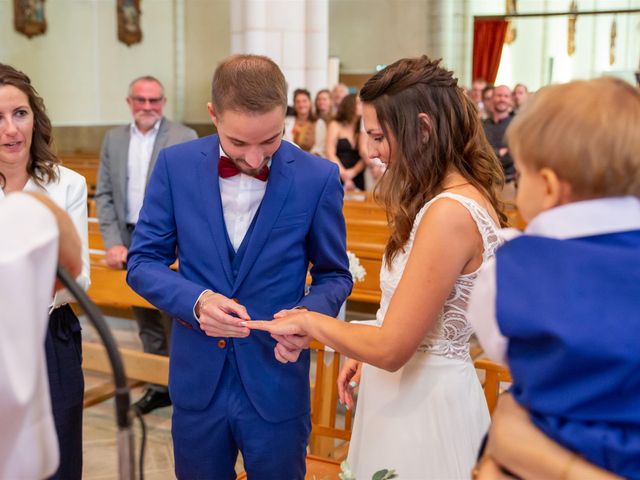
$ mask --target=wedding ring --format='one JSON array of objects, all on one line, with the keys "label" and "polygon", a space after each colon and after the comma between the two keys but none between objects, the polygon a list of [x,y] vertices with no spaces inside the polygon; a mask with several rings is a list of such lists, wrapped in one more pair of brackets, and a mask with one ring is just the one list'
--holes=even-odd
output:
[{"label": "wedding ring", "polygon": [[349,383],[349,387],[353,389],[354,389],[358,386],[358,382],[354,381],[350,381]]}]

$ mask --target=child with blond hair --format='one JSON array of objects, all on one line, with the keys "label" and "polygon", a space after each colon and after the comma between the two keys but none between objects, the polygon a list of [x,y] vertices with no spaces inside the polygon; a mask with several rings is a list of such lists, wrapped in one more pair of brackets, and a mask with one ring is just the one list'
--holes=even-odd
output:
[{"label": "child with blond hair", "polygon": [[[608,78],[545,87],[533,97],[513,121],[506,135],[519,175],[517,203],[522,216],[529,222],[524,234],[505,243],[494,258],[483,267],[471,297],[468,316],[485,351],[493,360],[507,362],[513,376],[512,396],[529,413],[532,421],[544,434],[574,453],[557,477],[570,478],[572,466],[583,459],[626,478],[640,478],[640,238],[640,92],[621,80]],[[523,471],[504,465],[517,474],[526,476]]]}]

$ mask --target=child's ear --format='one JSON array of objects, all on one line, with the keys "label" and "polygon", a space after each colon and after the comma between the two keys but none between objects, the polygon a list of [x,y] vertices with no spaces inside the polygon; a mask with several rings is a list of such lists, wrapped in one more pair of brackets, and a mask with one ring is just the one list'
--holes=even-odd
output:
[{"label": "child's ear", "polygon": [[426,143],[428,140],[432,130],[432,122],[430,116],[425,113],[418,113],[418,117],[421,130],[421,136],[423,143]]},{"label": "child's ear", "polygon": [[543,201],[543,209],[546,210],[571,202],[572,189],[569,183],[560,179],[556,173],[556,172],[549,168],[545,167],[540,170],[540,174],[545,184],[545,189]]}]

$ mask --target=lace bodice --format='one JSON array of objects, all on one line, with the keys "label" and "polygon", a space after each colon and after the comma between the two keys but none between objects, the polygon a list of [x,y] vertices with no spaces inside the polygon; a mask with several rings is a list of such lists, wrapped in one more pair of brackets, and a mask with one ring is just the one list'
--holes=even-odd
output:
[{"label": "lace bodice", "polygon": [[[418,351],[425,351],[450,358],[456,358],[465,359],[469,358],[469,339],[472,333],[472,329],[467,320],[466,313],[469,297],[479,270],[472,273],[461,275],[456,279],[453,289],[448,297],[440,314],[437,324],[427,335],[418,347]],[[403,273],[407,261],[412,248],[417,229],[424,214],[431,204],[442,198],[448,198],[459,202],[468,210],[475,221],[483,240],[483,264],[490,258],[494,256],[497,248],[500,244],[498,229],[486,209],[470,198],[460,195],[447,192],[443,192],[425,204],[416,216],[409,238],[403,249],[395,257],[391,266],[387,266],[384,257],[380,274],[380,285],[382,293],[381,302],[376,318],[378,323],[382,324],[392,297]]]}]

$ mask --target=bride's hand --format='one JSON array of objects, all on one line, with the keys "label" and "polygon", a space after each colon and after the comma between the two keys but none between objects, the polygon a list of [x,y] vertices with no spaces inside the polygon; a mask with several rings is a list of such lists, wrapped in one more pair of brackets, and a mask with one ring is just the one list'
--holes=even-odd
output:
[{"label": "bride's hand", "polygon": [[[308,335],[302,335],[298,334],[294,335],[281,335],[272,333],[271,337],[291,351],[298,350],[298,354],[301,350],[308,349],[312,338]],[[300,309],[285,309],[274,314],[274,319],[283,318],[288,316],[302,313]]]},{"label": "bride's hand", "polygon": [[346,405],[348,409],[352,409],[354,404],[353,395],[354,390],[359,385],[361,376],[362,362],[351,359],[346,359],[338,376],[337,382],[339,398],[342,403]]},{"label": "bride's hand", "polygon": [[253,330],[260,330],[268,332],[273,335],[288,336],[296,335],[297,336],[304,336],[308,334],[305,328],[305,319],[308,312],[302,312],[300,313],[292,313],[269,321],[257,320],[242,322],[243,326]]}]

